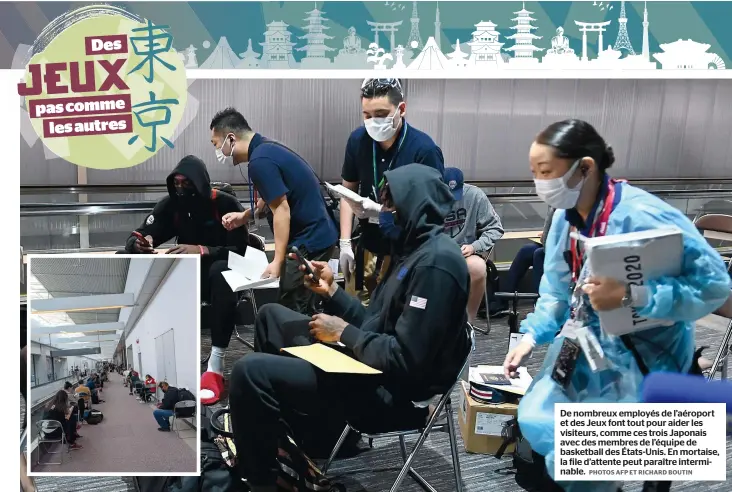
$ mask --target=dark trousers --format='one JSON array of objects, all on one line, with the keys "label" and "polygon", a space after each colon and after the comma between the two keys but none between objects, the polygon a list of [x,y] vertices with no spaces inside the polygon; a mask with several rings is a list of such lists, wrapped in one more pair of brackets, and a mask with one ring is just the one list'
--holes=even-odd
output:
[{"label": "dark trousers", "polygon": [[[296,312],[306,314],[312,314],[315,310],[315,305],[316,295],[309,290],[303,283],[303,278],[304,274],[299,269],[300,263],[296,260],[290,258],[288,253],[283,267],[280,278],[279,298],[278,303]],[[299,248],[304,257],[308,260],[321,261],[325,262],[329,261],[332,257],[335,245],[324,250],[310,253],[303,248]]]},{"label": "dark trousers", "polygon": [[538,293],[539,285],[543,275],[544,253],[544,249],[540,244],[532,243],[524,246],[519,250],[511,265],[508,274],[507,283],[505,288],[500,289],[506,292],[516,292],[521,280],[526,274],[531,266],[533,268],[533,280],[532,284],[534,292]]},{"label": "dark trousers", "polygon": [[229,270],[227,260],[212,260],[202,256],[201,267],[201,295],[210,302],[212,312],[210,329],[211,333],[212,346],[223,348],[227,348],[234,329],[236,320],[236,308],[239,294],[233,292],[221,273]]},{"label": "dark trousers", "polygon": [[232,370],[229,396],[235,444],[239,453],[238,462],[239,471],[252,485],[271,486],[275,484],[277,465],[278,440],[287,429],[288,415],[302,414],[316,416],[323,421],[348,420],[369,416],[377,418],[384,430],[409,427],[425,423],[428,409],[418,409],[404,399],[398,399],[382,386],[383,378],[372,376],[325,373],[304,360],[279,354],[282,347],[311,344],[308,324],[310,318],[277,304],[267,304],[260,309],[255,325],[255,347],[262,352],[247,355],[238,360]]}]

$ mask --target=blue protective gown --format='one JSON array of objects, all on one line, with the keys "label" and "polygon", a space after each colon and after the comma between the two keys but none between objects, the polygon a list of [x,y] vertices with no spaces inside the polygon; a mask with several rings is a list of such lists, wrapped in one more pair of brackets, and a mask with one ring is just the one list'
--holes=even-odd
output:
[{"label": "blue protective gown", "polygon": [[[532,334],[537,344],[552,343],[542,367],[519,406],[518,419],[522,433],[535,451],[545,457],[549,475],[554,476],[554,404],[579,402],[598,403],[620,402],[631,403],[640,401],[639,390],[643,377],[632,355],[619,338],[601,332],[599,320],[586,299],[589,317],[586,324],[599,340],[607,358],[612,362],[613,369],[592,373],[584,357],[580,355],[567,392],[551,379],[551,371],[563,339],[556,336],[570,316],[570,290],[571,274],[563,253],[569,249],[570,226],[563,209],[555,213],[545,246],[544,274],[540,286],[540,298],[533,313],[529,314],[520,327],[520,332]],[[637,311],[642,317],[675,321],[674,325],[646,330],[631,337],[649,371],[687,372],[691,366],[694,347],[694,322],[718,309],[730,295],[731,281],[721,257],[707,242],[683,213],[653,195],[625,183],[618,183],[616,187],[616,204],[610,216],[606,234],[611,235],[674,226],[683,231],[684,257],[681,276],[646,281],[649,303]],[[585,491],[601,492],[617,490],[619,482],[561,482],[568,492]]]}]

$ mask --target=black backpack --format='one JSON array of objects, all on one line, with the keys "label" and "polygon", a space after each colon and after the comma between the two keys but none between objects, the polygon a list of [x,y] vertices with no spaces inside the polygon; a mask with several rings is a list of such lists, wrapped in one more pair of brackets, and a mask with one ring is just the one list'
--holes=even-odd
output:
[{"label": "black backpack", "polygon": [[206,406],[201,421],[201,476],[181,477],[162,476],[148,477],[135,477],[133,481],[137,492],[238,492],[246,489],[243,484],[235,469],[228,466],[216,442],[216,434],[211,423],[211,410]]},{"label": "black backpack", "polygon": [[[324,475],[313,461],[305,454],[292,437],[286,433],[279,438],[277,461],[279,465],[279,474],[277,482],[277,488],[278,492],[318,491],[323,492],[345,492],[345,487],[340,484],[333,483]],[[233,439],[233,433],[226,429],[231,429],[230,408],[223,408],[215,411],[209,420],[212,428],[218,435],[217,439],[224,438],[224,440]],[[230,463],[236,463],[237,457],[230,454],[227,458]],[[221,420],[225,421],[222,428]]]}]

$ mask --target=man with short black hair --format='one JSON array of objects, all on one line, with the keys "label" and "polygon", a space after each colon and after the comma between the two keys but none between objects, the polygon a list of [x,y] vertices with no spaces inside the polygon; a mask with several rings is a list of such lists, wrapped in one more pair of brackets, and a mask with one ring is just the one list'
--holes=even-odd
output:
[{"label": "man with short black hair", "polygon": [[[159,426],[158,431],[165,432],[170,432],[170,424],[169,420],[174,414],[174,409],[176,404],[182,401],[195,400],[194,396],[185,388],[178,388],[170,386],[166,381],[161,381],[158,386],[164,394],[163,400],[157,404],[157,408],[153,411],[153,415]],[[192,416],[195,410],[195,406],[179,409],[178,417],[184,418]]]},{"label": "man with short black hair", "polygon": [[[388,268],[388,242],[379,231],[378,223],[380,188],[384,180],[384,172],[412,163],[418,163],[437,169],[441,175],[444,171],[444,158],[441,150],[429,136],[406,122],[406,105],[403,88],[399,79],[367,79],[363,81],[360,94],[364,125],[353,131],[348,139],[342,171],[342,185],[368,199],[363,205],[344,199],[340,203],[340,265],[348,284],[348,290],[352,293],[360,291],[361,300],[366,300]],[[358,219],[359,240],[355,253],[351,242],[354,212]]]},{"label": "man with short black hair", "polygon": [[[307,259],[329,261],[337,238],[337,232],[324,200],[318,177],[308,162],[292,150],[253,131],[245,118],[233,108],[228,108],[215,115],[211,123],[211,141],[216,150],[217,157],[220,162],[231,165],[247,164],[250,184],[255,188],[272,212],[276,255],[265,271],[265,276],[280,277],[279,303],[302,313],[311,311],[314,297],[302,284],[302,275],[298,268],[298,262],[288,258],[287,253],[291,246],[296,246]],[[251,218],[252,210],[256,208],[252,200],[252,209],[239,214],[231,214],[223,219],[232,228],[246,224]]]}]

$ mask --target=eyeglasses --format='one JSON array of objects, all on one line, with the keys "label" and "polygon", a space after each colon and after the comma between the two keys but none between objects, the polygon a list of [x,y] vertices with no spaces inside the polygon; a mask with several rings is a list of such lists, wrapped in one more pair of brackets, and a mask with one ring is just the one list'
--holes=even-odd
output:
[{"label": "eyeglasses", "polygon": [[362,94],[365,96],[372,96],[376,93],[382,91],[388,91],[389,89],[396,88],[403,97],[403,90],[399,79],[395,78],[376,79],[368,78],[363,81],[361,88]]}]

